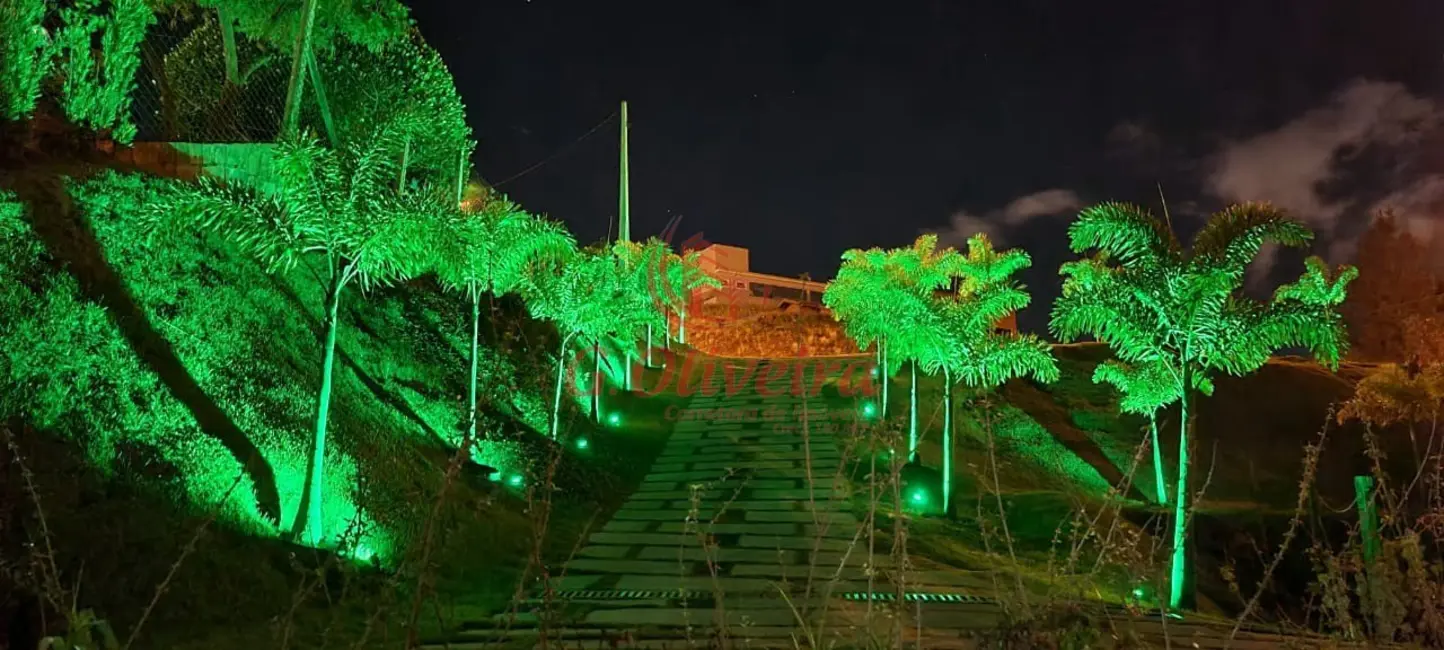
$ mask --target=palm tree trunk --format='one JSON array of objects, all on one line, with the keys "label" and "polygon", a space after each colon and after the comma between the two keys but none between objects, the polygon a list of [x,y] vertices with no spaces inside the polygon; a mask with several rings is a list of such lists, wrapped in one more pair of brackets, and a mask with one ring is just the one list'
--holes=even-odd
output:
[{"label": "palm tree trunk", "polygon": [[1158,503],[1166,506],[1169,502],[1161,451],[1159,442],[1156,411],[1149,414],[1154,471],[1156,482],[1156,491]]},{"label": "palm tree trunk", "polygon": [[334,281],[328,292],[326,305],[325,324],[326,328],[321,386],[319,395],[315,429],[302,501],[298,509],[293,532],[308,544],[315,546],[321,543],[325,536],[323,513],[326,436],[330,400],[332,391],[334,363],[339,322],[339,300],[343,284],[338,280]]},{"label": "palm tree trunk", "polygon": [[600,349],[599,342],[594,343],[594,368],[592,386],[592,402],[594,419],[596,423],[601,423],[601,386],[602,388]]},{"label": "palm tree trunk", "polygon": [[917,365],[915,360],[910,363],[911,372],[910,393],[910,409],[908,455],[908,463],[916,460],[918,441],[918,408]]},{"label": "palm tree trunk", "polygon": [[944,517],[950,514],[953,455],[952,406],[952,384],[950,371],[944,366],[944,404],[942,440],[942,496]]},{"label": "palm tree trunk", "polygon": [[479,345],[479,300],[480,296],[478,292],[473,292],[472,301],[472,311],[473,321],[470,356],[469,391],[469,435],[471,440],[475,441],[477,426],[477,388]]},{"label": "palm tree trunk", "polygon": [[648,369],[653,367],[653,328],[651,324],[648,324],[646,330],[646,360],[645,365]]},{"label": "palm tree trunk", "polygon": [[312,86],[319,111],[327,137],[333,149],[339,149],[341,145],[340,137],[337,131],[330,108],[321,71],[313,51],[308,48],[305,56]]},{"label": "palm tree trunk", "polygon": [[559,433],[559,412],[562,393],[563,373],[565,366],[565,358],[567,346],[573,335],[569,333],[561,341],[559,348],[553,410],[551,425],[551,437],[557,440]]},{"label": "palm tree trunk", "polygon": [[631,382],[632,352],[632,344],[629,344],[625,349],[624,365],[622,370],[623,374],[623,389],[630,392],[632,388]]},{"label": "palm tree trunk", "polygon": [[400,193],[404,192],[406,185],[410,154],[410,134],[408,133],[404,139],[399,172],[397,192]]},{"label": "palm tree trunk", "polygon": [[881,415],[884,420],[888,417],[889,389],[890,378],[888,371],[888,360],[887,343],[885,337],[881,341],[881,351],[882,365],[879,373],[879,377],[881,385]]},{"label": "palm tree trunk", "polygon": [[1171,609],[1192,609],[1196,603],[1193,591],[1193,573],[1188,551],[1188,506],[1190,499],[1188,483],[1189,475],[1189,460],[1188,456],[1189,442],[1188,375],[1185,371],[1182,395],[1180,399],[1180,426],[1176,493],[1175,498],[1174,522],[1169,605]]}]

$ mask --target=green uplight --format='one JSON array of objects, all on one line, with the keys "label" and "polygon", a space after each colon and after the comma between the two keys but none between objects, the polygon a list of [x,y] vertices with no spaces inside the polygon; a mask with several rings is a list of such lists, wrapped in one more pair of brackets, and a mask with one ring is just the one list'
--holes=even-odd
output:
[{"label": "green uplight", "polygon": [[871,370],[871,375],[874,377],[878,376],[879,370],[875,365]]},{"label": "green uplight", "polygon": [[614,426],[620,425],[621,421],[621,417],[619,413],[614,412],[607,416],[607,421],[609,425]]},{"label": "green uplight", "polygon": [[868,402],[863,405],[863,413],[864,417],[871,418],[875,416],[876,412],[876,405],[870,402]]},{"label": "green uplight", "polygon": [[589,448],[589,440],[586,438],[578,438],[575,442],[576,448],[580,450],[584,450]]},{"label": "green uplight", "polygon": [[370,563],[376,555],[375,551],[367,545],[361,544],[353,550],[352,557],[356,560],[365,563]]},{"label": "green uplight", "polygon": [[1136,598],[1141,599],[1145,596],[1146,592],[1142,587],[1137,587],[1132,590],[1132,595]]},{"label": "green uplight", "polygon": [[911,491],[909,497],[909,502],[916,506],[923,506],[927,505],[929,498],[925,489],[918,488]]},{"label": "green uplight", "polygon": [[507,484],[512,487],[521,487],[524,481],[523,477],[519,474],[514,474],[507,478]]}]

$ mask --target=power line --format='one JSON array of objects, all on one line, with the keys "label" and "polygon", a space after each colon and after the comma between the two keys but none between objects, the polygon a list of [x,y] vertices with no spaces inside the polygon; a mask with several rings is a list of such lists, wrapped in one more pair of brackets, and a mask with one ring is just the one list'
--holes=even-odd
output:
[{"label": "power line", "polygon": [[566,153],[583,140],[590,136],[617,116],[618,112],[614,111],[585,133],[575,140],[538,162],[513,175],[493,184],[491,187],[495,188],[521,177],[535,170]]}]

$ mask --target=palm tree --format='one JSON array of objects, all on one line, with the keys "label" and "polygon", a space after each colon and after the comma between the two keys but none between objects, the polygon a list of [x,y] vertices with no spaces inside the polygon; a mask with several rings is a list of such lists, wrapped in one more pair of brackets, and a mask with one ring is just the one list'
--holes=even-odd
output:
[{"label": "palm tree", "polygon": [[886,285],[887,252],[878,247],[866,250],[855,249],[844,252],[838,274],[823,292],[822,301],[837,321],[843,325],[845,333],[863,349],[870,345],[875,346],[876,364],[881,375],[880,413],[883,418],[887,418],[889,380],[885,325],[887,318],[883,315],[889,306],[880,294]]},{"label": "palm tree", "polygon": [[1141,208],[1127,204],[1107,203],[1085,209],[1069,230],[1070,246],[1076,253],[1094,252],[1090,257],[1062,265],[1063,291],[1053,309],[1051,328],[1065,341],[1088,336],[1108,344],[1115,356],[1094,378],[1128,386],[1129,408],[1145,410],[1178,401],[1180,414],[1169,606],[1175,608],[1193,606],[1192,573],[1187,551],[1190,396],[1194,391],[1209,395],[1218,371],[1241,377],[1261,367],[1276,349],[1307,347],[1316,359],[1334,369],[1347,348],[1345,329],[1337,308],[1357,270],[1346,266],[1333,273],[1319,258],[1309,258],[1304,276],[1296,283],[1279,287],[1267,303],[1241,294],[1247,268],[1266,242],[1301,247],[1313,238],[1309,229],[1266,204],[1241,204],[1214,214],[1186,251],[1169,227]]},{"label": "palm tree", "polygon": [[[690,298],[696,290],[706,287],[719,288],[723,285],[720,281],[701,270],[699,265],[700,251],[694,250],[681,255],[668,253],[660,263],[659,269],[651,281],[655,283],[651,292],[664,311],[677,315],[680,323],[679,332],[679,343],[685,344],[685,318]],[[670,340],[670,318],[666,317],[663,327]]]},{"label": "palm tree", "polygon": [[640,308],[637,313],[625,315],[632,324],[623,324],[624,329],[617,333],[622,337],[625,350],[624,387],[628,390],[632,390],[631,355],[640,336],[646,336],[646,363],[650,368],[651,346],[651,334],[653,328],[666,328],[667,292],[667,273],[670,267],[680,262],[680,258],[671,253],[669,245],[654,237],[640,243],[624,240],[617,241],[611,248],[619,263],[619,269],[625,286]]},{"label": "palm tree", "polygon": [[1027,306],[1031,300],[1026,290],[1012,279],[1014,273],[1031,265],[1031,258],[1019,248],[997,253],[987,235],[977,234],[968,240],[968,253],[955,265],[962,287],[956,295],[944,298],[929,297],[927,302],[917,305],[915,314],[904,317],[910,329],[919,330],[918,339],[926,338],[937,342],[918,351],[918,363],[929,374],[942,370],[944,377],[944,415],[942,446],[943,508],[946,513],[950,505],[953,449],[952,390],[954,382],[960,381],[969,388],[988,391],[1016,377],[1029,376],[1045,382],[1055,381],[1059,373],[1048,344],[1035,336],[996,332],[995,325],[998,320]]},{"label": "palm tree", "polygon": [[919,442],[917,374],[919,360],[932,353],[938,343],[938,331],[919,327],[910,311],[924,309],[934,298],[936,292],[950,284],[953,278],[959,274],[963,258],[954,248],[938,249],[936,234],[919,236],[912,246],[888,251],[886,271],[881,277],[883,284],[879,295],[890,308],[880,313],[891,353],[895,352],[899,363],[908,362],[911,379],[910,390],[908,461],[915,461]]},{"label": "palm tree", "polygon": [[[573,339],[578,337],[591,343],[596,350],[607,335],[620,331],[629,331],[639,306],[644,307],[628,284],[617,257],[608,251],[589,250],[554,259],[553,273],[537,273],[526,280],[527,286],[524,292],[534,315],[553,322],[561,335],[558,353],[551,434],[554,439],[559,436],[559,416],[567,349]],[[599,403],[594,400],[594,411]]]},{"label": "palm tree", "polygon": [[574,240],[561,224],[529,215],[503,196],[486,202],[476,214],[456,210],[437,233],[443,237],[438,253],[437,274],[443,285],[452,290],[463,293],[470,303],[472,320],[470,353],[468,439],[475,442],[477,421],[477,379],[479,346],[480,300],[485,292],[500,295],[520,290],[534,265],[543,258],[567,255],[575,248]]},{"label": "palm tree", "polygon": [[272,175],[274,185],[261,191],[204,179],[196,184],[179,184],[151,210],[153,225],[166,218],[183,218],[206,230],[216,232],[266,263],[273,272],[288,269],[304,258],[317,257],[325,266],[324,340],[321,386],[304,490],[291,532],[313,545],[322,544],[327,533],[323,516],[327,431],[342,291],[355,284],[363,290],[417,275],[426,259],[426,232],[441,209],[433,194],[422,192],[399,196],[393,189],[396,143],[391,131],[383,127],[375,136],[342,151],[327,150],[311,140],[280,145]]},{"label": "palm tree", "polygon": [[1169,367],[1160,359],[1125,365],[1110,361],[1096,366],[1093,378],[1095,383],[1107,383],[1114,386],[1123,397],[1120,401],[1119,408],[1122,412],[1144,415],[1148,420],[1155,481],[1156,500],[1161,505],[1168,506],[1169,500],[1161,449],[1158,434],[1158,412],[1179,399],[1179,395],[1174,389],[1178,385],[1168,379]]}]

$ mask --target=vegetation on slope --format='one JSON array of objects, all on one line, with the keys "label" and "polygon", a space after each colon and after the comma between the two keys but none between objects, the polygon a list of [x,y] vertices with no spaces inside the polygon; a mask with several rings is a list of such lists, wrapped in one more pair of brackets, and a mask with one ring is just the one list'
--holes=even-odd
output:
[{"label": "vegetation on slope", "polygon": [[[138,206],[153,190],[151,179],[107,173],[72,183],[36,176],[6,179],[20,193],[6,196],[0,216],[0,375],[0,410],[36,483],[57,547],[60,582],[122,630],[134,623],[199,525],[214,516],[210,537],[184,562],[148,625],[174,643],[212,623],[260,623],[280,614],[310,570],[290,565],[355,567],[273,539],[300,502],[319,371],[320,289],[310,265],[273,275],[220,238],[176,230],[138,238]],[[338,529],[347,531],[341,551],[378,569],[347,569],[353,589],[379,598],[384,584],[414,579],[416,539],[436,497],[447,458],[466,423],[467,357],[470,350],[469,307],[424,279],[346,305],[336,379],[330,496]],[[630,415],[626,429],[591,432],[574,400],[563,405],[568,439],[593,438],[586,450],[556,447],[537,433],[547,426],[554,331],[531,320],[514,300],[482,301],[490,316],[482,328],[482,441],[477,460],[501,471],[494,483],[479,469],[465,469],[440,513],[446,537],[431,562],[448,567],[441,587],[498,605],[511,591],[537,545],[530,532],[526,491],[552,470],[557,492],[553,534],[541,547],[551,558],[571,547],[585,522],[613,506],[644,469],[662,434],[643,411]],[[23,527],[5,528],[7,549],[41,536],[17,463],[6,462],[5,503]],[[625,395],[614,398],[621,409],[635,404]]]}]

